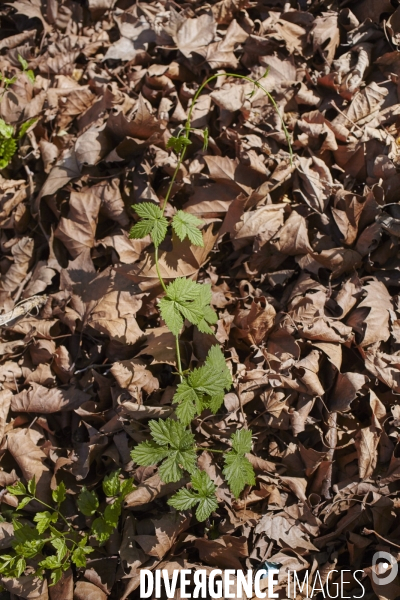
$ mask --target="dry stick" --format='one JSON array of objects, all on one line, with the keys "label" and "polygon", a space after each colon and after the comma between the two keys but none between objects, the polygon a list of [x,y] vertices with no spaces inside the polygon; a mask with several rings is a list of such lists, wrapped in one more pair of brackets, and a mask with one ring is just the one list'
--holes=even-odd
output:
[{"label": "dry stick", "polygon": [[0,326],[6,326],[10,322],[19,317],[24,316],[29,313],[35,308],[39,309],[45,304],[47,300],[47,295],[41,296],[34,296],[23,301],[18,304],[10,311],[0,316]]},{"label": "dry stick", "polygon": [[327,460],[332,461],[328,468],[326,475],[322,483],[321,495],[328,499],[332,498],[331,490],[332,482],[333,458],[336,447],[337,441],[337,412],[331,412],[328,417],[328,426],[329,428],[326,437],[326,444],[329,449],[327,453]]}]

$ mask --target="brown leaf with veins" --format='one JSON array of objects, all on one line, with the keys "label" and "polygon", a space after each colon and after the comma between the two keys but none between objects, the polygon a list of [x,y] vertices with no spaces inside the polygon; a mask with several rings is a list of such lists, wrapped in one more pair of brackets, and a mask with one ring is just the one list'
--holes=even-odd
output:
[{"label": "brown leaf with veins", "polygon": [[205,13],[197,18],[188,18],[179,14],[172,9],[170,15],[170,21],[167,30],[173,39],[177,47],[185,57],[190,58],[192,53],[201,53],[204,47],[208,46],[213,41],[216,31],[216,24],[213,15],[209,13]]},{"label": "brown leaf with veins", "polygon": [[95,242],[95,235],[101,200],[96,194],[89,192],[72,192],[70,196],[70,201],[69,205],[70,209],[68,218],[62,217],[55,232],[55,236],[63,242],[74,260],[85,249],[89,249],[93,247]]},{"label": "brown leaf with veins", "polygon": [[369,380],[367,376],[357,373],[347,372],[349,373],[338,373],[334,389],[333,390],[330,395],[329,407],[332,412],[348,412],[351,408],[351,402],[355,399],[362,388]]},{"label": "brown leaf with veins", "polygon": [[46,455],[37,444],[42,437],[42,435],[31,429],[11,430],[7,435],[7,447],[9,451],[21,470],[26,482],[35,477],[37,485],[37,497],[46,502],[50,501],[50,489],[51,473],[48,467],[44,463]]},{"label": "brown leaf with veins", "polygon": [[150,394],[159,388],[159,382],[146,367],[145,363],[139,359],[133,359],[120,362],[115,362],[111,369],[111,372],[120,386],[121,387],[128,390],[133,398],[135,397],[138,389],[143,389],[146,393]]},{"label": "brown leaf with veins", "polygon": [[100,300],[92,310],[87,320],[87,324],[102,333],[107,334],[110,338],[126,344],[132,344],[142,337],[143,333],[139,327],[136,320],[132,315],[136,313],[141,304],[141,300],[132,296],[129,292],[111,291]]},{"label": "brown leaf with veins", "polygon": [[153,556],[161,560],[172,547],[179,534],[187,529],[190,524],[190,520],[186,514],[182,512],[173,512],[165,515],[159,519],[152,519],[154,530],[154,535],[135,535],[133,539],[144,551],[149,556]]},{"label": "brown leaf with veins", "polygon": [[377,448],[382,430],[381,422],[386,418],[386,410],[384,406],[372,390],[370,390],[370,404],[372,412],[371,422],[370,426],[359,430],[356,435],[355,442],[358,455],[359,478],[364,479],[372,475],[377,464],[378,458]]},{"label": "brown leaf with veins", "polygon": [[73,386],[66,389],[48,389],[37,383],[32,383],[32,388],[29,390],[25,390],[13,396],[11,404],[12,411],[21,412],[48,414],[61,411],[71,411],[77,408],[82,404],[90,399],[90,395]]},{"label": "brown leaf with veins", "polygon": [[13,579],[11,578],[2,577],[2,585],[11,593],[16,596],[25,600],[49,600],[49,596],[48,585],[46,579],[39,579],[31,575],[22,575],[21,577]]},{"label": "brown leaf with veins", "polygon": [[0,289],[12,292],[16,290],[26,277],[31,263],[34,249],[34,240],[28,237],[24,237],[11,246],[11,252],[13,261],[7,272],[1,277],[0,284]]},{"label": "brown leaf with veins", "polygon": [[237,328],[237,334],[239,338],[243,339],[248,343],[252,345],[258,345],[266,341],[269,333],[273,328],[275,320],[276,312],[273,306],[268,302],[266,298],[262,296],[254,299],[249,309],[240,310],[236,316],[234,322]]}]

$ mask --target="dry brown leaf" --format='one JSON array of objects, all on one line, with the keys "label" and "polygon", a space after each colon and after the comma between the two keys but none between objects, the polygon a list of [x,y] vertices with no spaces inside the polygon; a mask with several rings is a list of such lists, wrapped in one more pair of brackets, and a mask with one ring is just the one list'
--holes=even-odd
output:
[{"label": "dry brown leaf", "polygon": [[75,586],[73,597],[73,600],[106,600],[108,595],[95,585],[89,582],[82,581],[78,581]]},{"label": "dry brown leaf", "polygon": [[11,246],[11,251],[13,262],[7,272],[2,277],[0,281],[0,288],[11,292],[16,290],[23,281],[27,275],[32,258],[34,247],[34,240],[28,237],[24,237]]},{"label": "dry brown leaf", "polygon": [[55,236],[61,240],[65,245],[74,260],[85,249],[94,247],[94,241],[100,204],[100,197],[93,193],[87,192],[80,193],[72,192],[70,198],[70,205],[69,218],[62,217],[55,232]]},{"label": "dry brown leaf", "polygon": [[51,473],[48,467],[44,463],[46,456],[37,444],[42,436],[31,429],[11,430],[7,435],[7,447],[12,456],[17,463],[26,481],[28,481],[35,477],[37,485],[37,496],[42,500],[48,502],[50,498],[50,487]]},{"label": "dry brown leaf", "polygon": [[36,383],[32,383],[32,388],[29,390],[25,390],[13,396],[11,404],[12,410],[16,412],[31,412],[35,413],[48,414],[64,410],[70,411],[76,409],[82,404],[90,399],[89,395],[73,386],[66,389],[48,389]]},{"label": "dry brown leaf", "polygon": [[145,363],[138,359],[133,359],[129,361],[117,362],[112,366],[111,371],[117,382],[121,387],[128,390],[133,398],[135,397],[140,389],[143,389],[146,393],[150,394],[159,388],[159,382],[146,367]]},{"label": "dry brown leaf", "polygon": [[194,546],[199,550],[200,559],[213,566],[225,569],[230,569],[241,570],[240,558],[246,558],[248,555],[248,544],[245,536],[237,537],[229,535],[224,535],[217,540],[211,540],[199,538],[194,541]]}]

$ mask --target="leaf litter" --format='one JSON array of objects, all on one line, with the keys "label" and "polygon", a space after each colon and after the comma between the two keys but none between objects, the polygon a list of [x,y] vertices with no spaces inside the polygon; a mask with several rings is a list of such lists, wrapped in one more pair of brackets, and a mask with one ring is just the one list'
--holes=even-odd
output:
[{"label": "leaf litter", "polygon": [[[35,117],[11,162],[0,174],[1,296],[0,430],[1,548],[9,548],[14,535],[9,514],[17,504],[4,486],[36,477],[38,498],[46,500],[61,481],[65,481],[70,511],[76,511],[76,498],[83,485],[92,490],[115,468],[134,478],[136,489],[126,496],[120,527],[106,545],[95,548],[85,568],[67,571],[54,587],[29,575],[1,581],[12,598],[53,600],[138,598],[140,568],[256,568],[267,560],[281,566],[279,581],[284,589],[287,570],[361,568],[369,597],[393,600],[399,595],[399,581],[379,589],[371,575],[372,556],[377,550],[395,551],[399,527],[400,324],[399,83],[400,10],[394,2],[303,2],[228,0],[181,3],[100,0],[48,2],[18,0],[1,6],[0,72],[11,79],[27,61],[23,75],[1,92],[0,117],[14,126]],[[198,395],[207,389],[207,367],[216,339],[225,352],[214,415],[208,410],[193,423],[192,434],[202,450],[200,480],[188,488],[186,479],[161,481],[163,462],[171,452],[181,452],[189,466],[194,459],[177,433],[174,447],[157,445],[153,464],[139,466],[129,454],[140,442],[150,443],[155,418],[174,428],[172,397],[177,390],[185,402],[178,405],[189,423]],[[197,87],[216,71],[263,78],[263,84],[278,105],[283,124],[267,97],[246,82],[227,75],[208,84],[193,112],[194,131],[165,212],[174,219],[174,232],[159,247],[160,270],[168,285],[166,296],[159,285],[153,255],[166,226],[160,208],[177,162],[169,141],[181,131]],[[195,367],[195,389],[176,379],[174,339],[163,322],[178,329],[185,318],[201,330],[187,329],[180,345],[184,368]],[[233,494],[224,482],[219,456],[206,450],[213,445],[226,454],[225,480],[235,471],[242,474],[245,492]],[[200,281],[214,308],[200,324],[198,306],[203,305],[195,284]],[[200,524],[201,514],[215,486],[218,495],[210,519]],[[194,292],[192,301],[179,302],[179,281]],[[145,228],[143,240],[128,239],[131,227]],[[233,375],[233,389],[224,388],[224,368]],[[290,156],[284,126],[289,130],[294,156]],[[201,131],[208,127],[208,148],[204,149]],[[140,223],[134,205],[147,207]],[[180,500],[191,503],[193,511],[180,510]]]}]

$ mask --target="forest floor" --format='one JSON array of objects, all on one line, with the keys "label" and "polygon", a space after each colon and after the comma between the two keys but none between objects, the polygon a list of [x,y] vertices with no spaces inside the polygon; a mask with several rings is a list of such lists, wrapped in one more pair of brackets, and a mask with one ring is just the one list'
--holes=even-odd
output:
[{"label": "forest floor", "polygon": [[[0,6],[1,119],[17,133],[24,122],[28,128],[11,160],[0,172],[0,326],[0,552],[10,552],[17,499],[5,487],[35,478],[43,499],[63,480],[67,490],[66,515],[84,530],[87,520],[78,515],[75,500],[82,487],[99,491],[104,475],[121,468],[121,477],[134,479],[136,489],[128,495],[117,530],[88,556],[87,567],[68,569],[54,587],[25,573],[21,578],[2,578],[3,598],[38,600],[121,600],[139,598],[139,569],[213,568],[256,569],[267,562],[279,564],[282,599],[288,570],[326,573],[332,569],[363,569],[364,597],[392,600],[400,596],[400,578],[385,586],[374,584],[371,567],[373,554],[381,549],[399,557],[400,413],[400,8],[397,1],[275,0],[164,1],[100,0],[13,0]],[[223,479],[220,455],[203,451],[198,462],[217,486],[218,509],[202,524],[191,511],[177,512],[166,501],[184,482],[163,484],[156,466],[140,467],[131,460],[130,450],[149,437],[148,419],[172,414],[171,400],[177,385],[174,338],[160,318],[157,301],[164,295],[156,274],[152,239],[128,239],[137,218],[132,206],[142,201],[161,203],[178,160],[167,141],[183,127],[192,98],[201,83],[213,73],[221,74],[201,95],[193,111],[191,140],[165,212],[169,218],[180,208],[202,219],[203,248],[195,248],[171,235],[160,248],[160,268],[167,283],[181,276],[212,285],[212,306],[219,316],[212,335],[187,326],[180,344],[184,368],[202,364],[212,344],[220,344],[234,381],[218,413],[205,412],[193,422],[192,430],[199,442],[227,451],[231,434],[245,427],[253,432],[253,449],[247,456],[256,471],[256,483],[235,498]],[[275,101],[290,135],[293,159],[280,118],[268,98],[251,84],[223,73],[241,74],[262,82]],[[34,508],[22,511],[24,521],[32,523]],[[209,129],[208,149],[203,149],[203,130]]]}]

